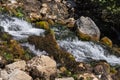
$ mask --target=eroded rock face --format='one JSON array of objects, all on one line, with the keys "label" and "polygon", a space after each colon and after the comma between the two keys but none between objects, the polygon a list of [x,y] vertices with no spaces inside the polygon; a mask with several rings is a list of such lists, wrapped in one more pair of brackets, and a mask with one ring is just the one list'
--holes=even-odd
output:
[{"label": "eroded rock face", "polygon": [[90,73],[86,73],[79,75],[79,80],[99,80],[94,74]]},{"label": "eroded rock face", "polygon": [[74,80],[74,78],[70,77],[66,78],[57,78],[54,80]]},{"label": "eroded rock face", "polygon": [[18,69],[15,69],[11,74],[10,72],[8,79],[6,80],[32,80],[32,77],[30,76],[26,73],[25,72]]},{"label": "eroded rock face", "polygon": [[77,31],[77,32],[79,36],[79,37],[84,39],[85,38],[89,40],[93,40],[98,41],[100,37],[100,30],[99,29],[91,18],[82,16],[80,18],[76,20],[76,25],[75,23]]},{"label": "eroded rock face", "polygon": [[26,63],[23,59],[22,61],[18,61],[11,64],[6,65],[6,70],[11,71],[15,69],[25,70],[26,64]]},{"label": "eroded rock face", "polygon": [[57,70],[56,67],[56,62],[49,57],[47,56],[42,55],[40,56],[34,57],[34,58],[29,61],[28,61],[27,65],[30,70],[31,68],[31,74],[34,76],[48,80],[51,78],[49,77],[55,75]]},{"label": "eroded rock face", "polygon": [[32,80],[32,77],[27,74],[27,73],[23,71],[18,69],[14,69],[13,71],[9,73],[5,70],[1,70],[0,73],[0,77],[4,80]]}]

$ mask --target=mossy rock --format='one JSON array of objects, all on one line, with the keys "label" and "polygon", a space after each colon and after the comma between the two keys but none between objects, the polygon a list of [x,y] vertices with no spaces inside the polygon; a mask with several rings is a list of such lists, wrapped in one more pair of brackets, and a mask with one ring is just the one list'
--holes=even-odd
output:
[{"label": "mossy rock", "polygon": [[48,22],[51,26],[55,24],[53,20],[51,19],[46,20],[48,21]]},{"label": "mossy rock", "polygon": [[50,29],[49,24],[47,21],[39,21],[41,22],[36,22],[36,26],[40,27],[38,28],[44,28],[42,29],[49,30]]},{"label": "mossy rock", "polygon": [[73,71],[73,67],[75,70],[75,68],[77,64],[77,61],[76,63],[74,56],[69,53],[63,50],[59,47],[57,43],[54,35],[52,31],[52,34],[51,31],[45,33],[47,34],[43,37],[44,36],[31,36],[28,38],[28,42],[31,44],[34,44],[36,48],[42,51],[46,51],[49,55],[50,56],[51,56],[58,62],[56,63],[60,63],[63,67],[64,66],[68,69],[70,69],[70,71]]},{"label": "mossy rock", "polygon": [[103,37],[100,41],[102,43],[110,47],[112,47],[112,45],[113,45],[111,40],[107,37]]}]

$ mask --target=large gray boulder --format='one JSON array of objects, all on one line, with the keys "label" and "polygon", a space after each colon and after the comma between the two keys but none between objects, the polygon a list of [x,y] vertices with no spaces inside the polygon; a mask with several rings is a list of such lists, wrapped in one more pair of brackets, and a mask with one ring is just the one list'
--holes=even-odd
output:
[{"label": "large gray boulder", "polygon": [[76,30],[77,28],[77,33],[80,38],[89,40],[93,40],[98,41],[100,37],[100,31],[96,24],[94,22],[90,17],[86,17],[82,16],[80,18],[76,20],[75,25]]}]

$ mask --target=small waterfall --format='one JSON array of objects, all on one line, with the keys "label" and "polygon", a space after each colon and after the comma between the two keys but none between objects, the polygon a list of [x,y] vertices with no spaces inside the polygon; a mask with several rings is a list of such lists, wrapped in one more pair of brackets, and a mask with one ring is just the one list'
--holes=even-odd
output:
[{"label": "small waterfall", "polygon": [[23,20],[16,18],[3,15],[0,15],[0,26],[4,28],[4,31],[9,33],[10,34],[16,39],[21,39],[26,38],[31,35],[43,35],[44,34],[44,30],[42,29],[33,28],[31,24]]},{"label": "small waterfall", "polygon": [[68,52],[73,53],[71,54],[75,57],[76,61],[81,61],[79,62],[84,61],[89,61],[90,59],[95,60],[104,60],[111,64],[111,65],[115,65],[116,64],[120,65],[120,58],[114,55],[109,55],[111,54],[110,50],[106,49],[105,46],[101,45],[102,44],[95,43],[91,41],[83,41],[79,40],[75,34],[68,30],[64,29],[61,30],[61,28],[55,29],[57,28],[53,28],[56,33],[56,35],[58,38],[58,40],[57,41],[60,47]]},{"label": "small waterfall", "polygon": [[[65,29],[61,27],[56,27],[58,28],[53,28],[53,29],[55,32],[56,38],[58,43],[61,48],[73,54],[77,61],[85,61],[90,59],[99,60],[105,60],[111,64],[113,65],[115,64],[119,64],[120,66],[120,58],[113,55],[110,55],[111,52],[99,44],[92,42],[88,41],[84,41],[78,40],[74,33],[70,31],[65,28]],[[16,39],[18,40],[26,38],[24,39],[27,39],[30,35],[34,35],[43,36],[45,31],[46,30],[34,28],[31,24],[23,20],[16,18],[3,15],[0,15],[0,27],[4,28],[4,31],[9,33],[11,35]],[[30,45],[29,43],[22,43],[22,45],[28,47],[31,51],[37,55],[45,54],[46,55],[47,53],[43,51],[42,53],[40,50],[35,50],[35,49],[34,45]]]},{"label": "small waterfall", "polygon": [[[11,35],[17,40],[22,40],[26,39],[31,35],[44,36],[44,34],[45,30],[41,29],[34,28],[31,24],[25,21],[14,17],[10,17],[5,15],[0,15],[0,28],[3,28],[5,32],[7,32]],[[28,43],[22,43],[22,46],[26,46],[27,47],[34,53],[36,54],[34,55],[48,54],[44,51],[36,50],[34,46],[35,45],[31,45]]]},{"label": "small waterfall", "polygon": [[104,60],[111,64],[111,65],[120,64],[120,58],[117,57],[113,55],[110,55],[110,51],[106,50],[101,46],[97,44],[96,43],[83,41],[77,40],[69,41],[71,40],[65,41],[67,40],[62,40],[58,41],[60,47],[73,54],[77,62],[78,61],[87,61],[87,59],[90,60],[88,59],[99,60]]}]

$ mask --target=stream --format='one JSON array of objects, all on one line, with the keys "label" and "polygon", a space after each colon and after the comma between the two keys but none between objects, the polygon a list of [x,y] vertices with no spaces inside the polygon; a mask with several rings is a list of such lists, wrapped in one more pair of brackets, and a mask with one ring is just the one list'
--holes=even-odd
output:
[{"label": "stream", "polygon": [[[118,57],[114,55],[110,55],[111,52],[104,47],[104,46],[97,43],[96,43],[89,41],[84,41],[78,40],[78,38],[74,35],[72,35],[73,33],[67,30],[62,30],[55,28],[52,29],[55,31],[55,34],[57,38],[56,38],[58,43],[60,47],[68,52],[73,53],[71,54],[75,57],[76,61],[85,61],[89,59],[98,60],[104,60],[111,64],[112,65],[120,65],[120,57]],[[29,23],[21,19],[19,19],[14,17],[10,17],[6,15],[0,15],[0,28],[3,28],[4,31],[10,33],[8,34],[12,35],[14,39],[19,40],[26,39],[31,35],[45,36],[44,34],[45,30],[41,29],[35,28]],[[27,43],[22,43],[23,46],[27,46],[34,54],[39,55],[44,54],[48,54],[44,51],[36,50],[35,49],[34,45],[30,45],[30,44],[26,42]]]}]

